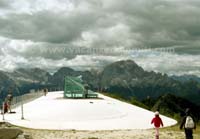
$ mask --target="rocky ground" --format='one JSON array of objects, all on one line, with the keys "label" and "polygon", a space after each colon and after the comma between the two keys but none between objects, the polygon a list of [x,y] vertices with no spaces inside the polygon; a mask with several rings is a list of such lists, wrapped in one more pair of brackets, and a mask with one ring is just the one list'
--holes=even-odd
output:
[{"label": "rocky ground", "polygon": [[[74,130],[66,131],[60,131],[42,130],[35,130],[25,129],[25,132],[27,132],[31,135],[33,139],[153,139],[154,137],[154,131],[153,129],[149,130],[125,130],[107,131],[78,131]],[[160,131],[160,138],[163,139],[184,139],[184,133],[179,131]]]},{"label": "rocky ground", "polygon": [[[0,131],[1,133],[1,130],[6,128],[7,129],[19,129],[24,132],[19,134],[21,135],[16,136],[16,139],[154,139],[154,129],[144,130],[123,130],[103,131],[87,131],[67,130],[47,130],[31,129],[16,127],[13,126],[7,123],[3,124],[1,124]],[[184,139],[184,132],[179,130],[177,125],[176,127],[174,127],[162,128],[160,131],[160,139]],[[198,139],[200,138],[200,134],[199,131],[194,131],[194,139]],[[8,139],[7,137],[5,138],[1,138],[0,136],[0,139]]]}]

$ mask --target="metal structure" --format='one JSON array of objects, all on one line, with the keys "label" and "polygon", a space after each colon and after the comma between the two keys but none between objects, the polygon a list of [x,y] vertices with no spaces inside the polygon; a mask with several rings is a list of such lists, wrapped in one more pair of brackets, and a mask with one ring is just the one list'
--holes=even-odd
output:
[{"label": "metal structure", "polygon": [[90,90],[88,90],[88,86],[87,85],[83,85],[83,81],[82,81],[81,77],[75,77],[67,76],[65,77],[64,90],[64,98],[97,98],[98,96],[98,95]]}]

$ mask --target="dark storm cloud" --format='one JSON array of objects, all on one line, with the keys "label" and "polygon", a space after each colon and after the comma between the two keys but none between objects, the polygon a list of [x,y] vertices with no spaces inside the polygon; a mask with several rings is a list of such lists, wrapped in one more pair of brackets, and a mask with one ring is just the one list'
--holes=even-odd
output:
[{"label": "dark storm cloud", "polygon": [[141,39],[142,45],[146,46],[155,47],[170,47],[178,45],[182,46],[183,45],[187,45],[187,47],[190,47],[190,43],[192,43],[199,40],[200,34],[200,28],[198,27],[200,23],[200,12],[197,4],[196,6],[197,1],[192,2],[192,1],[187,2],[173,1],[133,1],[128,3],[128,1],[125,1],[107,8],[114,13],[118,11],[119,12],[123,13],[123,16],[127,16],[129,18],[125,21],[131,28],[133,32],[141,34]]},{"label": "dark storm cloud", "polygon": [[27,14],[23,14],[19,15],[13,14],[9,16],[6,18],[1,18],[0,21],[0,27],[1,25],[0,33],[4,36],[9,38],[27,40],[31,40],[37,42],[42,42],[59,43],[63,43],[77,39],[80,35],[81,32],[88,29],[94,23],[96,16],[91,14],[91,16],[89,15],[81,14],[78,16],[74,14],[67,16],[63,13],[62,15],[46,11],[45,12],[41,12],[31,15]]},{"label": "dark storm cloud", "polygon": [[[10,14],[5,18],[0,18],[0,23],[1,27],[0,32],[1,35],[9,38],[27,40],[31,40],[36,42],[59,43],[76,43],[76,41],[85,41],[84,32],[88,33],[89,37],[96,36],[96,39],[90,39],[90,45],[94,45],[92,47],[128,47],[167,47],[184,46],[190,48],[190,44],[198,41],[200,34],[200,30],[199,26],[200,22],[200,12],[198,6],[200,2],[194,1],[172,1],[168,0],[153,1],[139,0],[131,1],[127,0],[115,1],[112,0],[95,2],[90,0],[84,1],[74,0],[73,2],[75,6],[75,10],[69,13],[61,12],[51,12],[49,9],[31,14]],[[121,30],[117,27],[122,26]],[[123,40],[119,40],[122,36]]]},{"label": "dark storm cloud", "polygon": [[0,3],[0,8],[4,8],[2,9],[10,7],[9,2],[11,1],[9,0],[1,0]]},{"label": "dark storm cloud", "polygon": [[[49,62],[58,62],[57,66],[62,62],[70,64],[78,63],[81,65],[87,60],[89,64],[94,64],[96,59],[101,64],[105,62],[113,61],[129,57],[129,55],[125,55],[112,58],[108,57],[101,61],[102,57],[96,57],[91,53],[84,54],[76,53],[65,53],[66,48],[70,49],[87,48],[104,48],[113,50],[113,52],[123,50],[132,50],[160,48],[173,48],[175,53],[169,54],[168,53],[163,56],[159,53],[145,52],[135,52],[136,57],[130,54],[132,58],[146,69],[155,70],[168,73],[172,70],[177,73],[180,72],[184,73],[189,72],[199,74],[196,70],[199,66],[195,61],[199,58],[200,52],[200,27],[200,2],[192,0],[136,0],[132,1],[128,0],[101,0],[97,1],[91,0],[49,0],[48,2],[43,0],[28,0],[8,1],[4,0],[0,2],[0,8],[4,9],[0,14],[0,38],[0,45],[4,48],[0,52],[1,55],[7,56],[8,61],[12,58],[11,63],[15,63],[12,57],[20,57],[19,62],[25,63],[31,61],[28,66],[40,63],[35,63],[34,60],[41,62],[41,65],[47,64],[55,66]],[[23,51],[17,50],[23,45]],[[0,64],[3,65],[6,63],[1,61]],[[84,57],[86,60],[80,60]],[[178,64],[182,62],[185,65]],[[32,43],[27,43],[28,40]],[[6,41],[1,41],[6,39]]]}]

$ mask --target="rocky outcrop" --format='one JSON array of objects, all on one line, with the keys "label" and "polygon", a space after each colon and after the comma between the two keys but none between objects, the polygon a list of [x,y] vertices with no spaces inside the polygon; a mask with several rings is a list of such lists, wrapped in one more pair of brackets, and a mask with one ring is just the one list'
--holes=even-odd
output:
[{"label": "rocky outcrop", "polygon": [[21,129],[17,128],[0,128],[0,139],[16,139],[19,135],[23,133],[23,131]]},{"label": "rocky outcrop", "polygon": [[32,139],[32,136],[30,134],[26,133],[22,130],[19,128],[14,127],[10,124],[6,122],[0,122],[0,139]]}]

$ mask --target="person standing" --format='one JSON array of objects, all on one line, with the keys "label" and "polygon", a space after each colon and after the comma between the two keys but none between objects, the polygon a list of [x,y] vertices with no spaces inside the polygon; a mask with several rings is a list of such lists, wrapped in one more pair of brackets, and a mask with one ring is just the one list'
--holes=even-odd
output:
[{"label": "person standing", "polygon": [[11,92],[9,92],[5,100],[5,103],[7,103],[7,106],[10,113],[12,112],[11,109],[12,101],[13,97]]},{"label": "person standing", "polygon": [[159,139],[159,129],[161,125],[163,128],[163,123],[161,118],[159,117],[159,113],[157,110],[155,113],[155,117],[152,119],[151,124],[154,124],[155,130],[155,138],[158,139]]},{"label": "person standing", "polygon": [[84,87],[84,98],[88,98],[88,94],[89,88],[88,84],[85,84]]},{"label": "person standing", "polygon": [[185,138],[188,139],[193,139],[193,129],[196,129],[196,125],[194,121],[192,115],[191,117],[191,112],[189,108],[187,108],[185,112],[185,116],[183,117],[180,125],[180,129],[183,129],[184,127],[185,134]]},{"label": "person standing", "polygon": [[8,112],[8,106],[7,102],[4,102],[3,105],[4,109],[3,107],[3,114],[4,114]]},{"label": "person standing", "polygon": [[46,96],[48,92],[48,89],[46,88],[42,91],[44,92],[44,96]]}]

